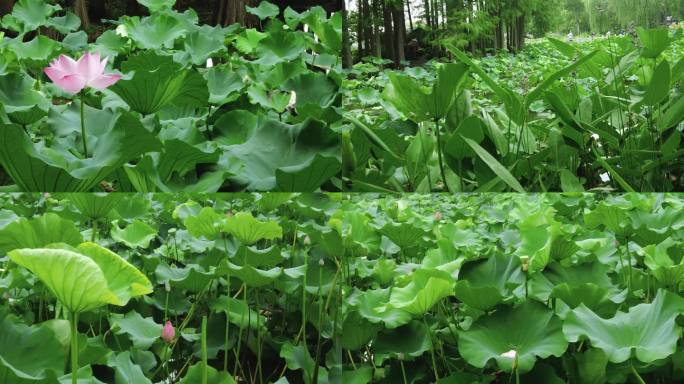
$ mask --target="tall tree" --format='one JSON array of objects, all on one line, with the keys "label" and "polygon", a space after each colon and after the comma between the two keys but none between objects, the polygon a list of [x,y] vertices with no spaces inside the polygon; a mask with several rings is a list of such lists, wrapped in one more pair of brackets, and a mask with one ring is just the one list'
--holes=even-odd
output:
[{"label": "tall tree", "polygon": [[343,0],[342,4],[343,30],[343,43],[342,62],[343,68],[351,68],[353,65],[353,60],[351,50],[350,34],[349,17],[346,4],[346,0]]},{"label": "tall tree", "polygon": [[90,21],[87,7],[86,0],[74,0],[73,6],[74,8],[74,12],[81,20],[81,26],[84,30],[88,30],[90,26]]}]

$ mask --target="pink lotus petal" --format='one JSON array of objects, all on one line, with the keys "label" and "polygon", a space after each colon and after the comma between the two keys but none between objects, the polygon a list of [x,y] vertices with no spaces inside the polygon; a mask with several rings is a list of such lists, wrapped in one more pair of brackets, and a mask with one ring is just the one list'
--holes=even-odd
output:
[{"label": "pink lotus petal", "polygon": [[115,83],[121,79],[121,75],[115,74],[109,74],[107,75],[101,75],[94,79],[90,81],[88,85],[94,88],[99,90],[103,90],[107,88]]},{"label": "pink lotus petal", "polygon": [[68,74],[64,72],[60,69],[56,67],[48,67],[44,68],[44,73],[54,82],[60,81],[63,78],[68,75]]},{"label": "pink lotus petal", "polygon": [[73,74],[77,73],[78,66],[76,61],[69,57],[64,55],[60,55],[58,59],[53,62],[52,66],[68,74]]},{"label": "pink lotus petal", "polygon": [[99,76],[103,73],[104,68],[101,67],[100,57],[99,53],[92,54],[90,53],[86,53],[77,61],[77,70],[80,75],[83,76],[87,84],[91,81]]},{"label": "pink lotus petal", "polygon": [[72,74],[74,75],[69,75],[62,78],[53,82],[67,92],[75,94],[81,91],[86,85],[86,80],[79,74]]}]

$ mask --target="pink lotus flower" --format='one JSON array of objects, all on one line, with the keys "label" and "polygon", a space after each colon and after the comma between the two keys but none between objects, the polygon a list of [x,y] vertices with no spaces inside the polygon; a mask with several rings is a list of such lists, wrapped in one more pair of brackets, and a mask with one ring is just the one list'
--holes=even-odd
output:
[{"label": "pink lotus flower", "polygon": [[107,58],[101,61],[99,53],[86,53],[77,61],[67,56],[63,55],[53,61],[50,66],[44,69],[45,74],[57,85],[65,91],[74,94],[79,92],[85,88],[90,87],[103,90],[117,82],[121,77],[121,75],[115,74],[103,74],[107,63]]},{"label": "pink lotus flower", "polygon": [[167,343],[172,343],[175,337],[175,330],[171,322],[172,321],[167,321],[163,329],[161,334],[161,338]]}]

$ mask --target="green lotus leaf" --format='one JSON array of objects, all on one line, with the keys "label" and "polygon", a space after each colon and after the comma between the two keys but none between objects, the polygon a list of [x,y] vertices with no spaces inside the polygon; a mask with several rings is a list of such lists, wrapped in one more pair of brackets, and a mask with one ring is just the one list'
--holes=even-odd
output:
[{"label": "green lotus leaf", "polygon": [[81,21],[79,17],[75,14],[73,12],[67,11],[64,16],[59,16],[50,18],[46,24],[47,26],[55,29],[60,33],[65,35],[69,33],[77,30],[81,25]]},{"label": "green lotus leaf", "polygon": [[14,249],[25,248],[40,248],[55,243],[64,243],[69,245],[76,246],[83,242],[83,237],[73,221],[65,219],[54,213],[48,213],[44,215],[30,219],[22,218],[9,224],[0,230],[0,254],[4,254]]},{"label": "green lotus leaf", "polygon": [[144,374],[140,366],[134,363],[131,358],[131,351],[126,351],[118,354],[111,354],[108,360],[107,365],[113,368],[114,372],[115,382],[117,384],[129,383],[144,384],[153,384]]},{"label": "green lotus leaf", "polygon": [[282,238],[283,234],[282,229],[276,221],[260,221],[253,217],[251,213],[247,212],[239,212],[234,215],[226,218],[222,228],[223,231],[234,236],[244,245],[251,245],[261,240],[273,240]]},{"label": "green lotus leaf", "polygon": [[131,311],[124,315],[122,314],[112,313],[109,318],[110,327],[113,332],[118,335],[127,335],[135,348],[139,348],[144,350],[149,349],[155,341],[159,340],[161,335],[163,326],[154,322],[154,319],[150,317],[143,318],[140,314],[134,311]]},{"label": "green lotus leaf", "polygon": [[67,149],[73,147],[73,140],[67,137],[57,139],[60,145],[49,146],[43,141],[34,144],[19,125],[0,125],[0,163],[16,184],[24,191],[63,192],[81,192],[90,190],[105,178],[128,161],[139,156],[143,153],[160,150],[161,144],[158,139],[143,127],[139,120],[129,113],[123,112],[114,124],[96,138],[92,157],[80,158]]},{"label": "green lotus leaf", "polygon": [[[264,327],[267,320],[264,316],[249,308],[249,307],[245,301],[236,299],[225,295],[222,295],[211,301],[209,304],[210,309],[215,312],[222,312],[226,314],[229,322],[236,325],[240,328],[243,329],[248,327],[253,330],[257,330],[257,323]],[[257,316],[261,317],[257,322]]]},{"label": "green lotus leaf", "polygon": [[678,287],[684,280],[684,252],[682,252],[682,243],[668,238],[656,245],[652,244],[640,249],[638,252],[644,255],[644,262],[656,279],[665,285],[671,287]]},{"label": "green lotus leaf", "polygon": [[[408,324],[396,329],[381,331],[376,338],[373,344],[374,357],[377,365],[382,365],[387,358],[399,358],[401,354],[405,360],[412,360],[411,358],[419,356],[433,348],[429,332],[429,328],[422,322],[414,320]],[[411,335],[411,337],[406,337],[406,335]]]},{"label": "green lotus leaf", "polygon": [[36,274],[65,307],[72,312],[77,313],[91,310],[107,304],[123,306],[133,297],[147,294],[152,292],[152,285],[146,277],[133,266],[114,253],[93,243],[83,243],[73,250],[40,248],[36,249],[16,249],[8,253],[11,260]]},{"label": "green lotus leaf", "polygon": [[483,260],[477,260],[464,263],[459,273],[459,280],[455,283],[454,294],[458,299],[472,307],[482,310],[489,310],[501,301],[511,295],[510,285],[518,285],[524,281],[519,258],[511,257],[501,253],[497,253],[487,259]]},{"label": "green lotus leaf", "polygon": [[143,221],[136,220],[122,229],[119,227],[117,222],[114,222],[110,233],[113,240],[124,244],[130,248],[148,248],[151,241],[157,236],[157,230]]},{"label": "green lotus leaf", "polygon": [[259,31],[253,28],[248,28],[238,35],[235,44],[236,48],[243,53],[248,54],[253,52],[259,44],[259,42],[267,37],[266,33],[259,32]]},{"label": "green lotus leaf", "polygon": [[[316,10],[322,10],[322,8],[311,8],[301,20],[310,27],[310,28],[320,40],[323,45],[331,52],[337,53],[341,51],[342,47],[342,14],[338,12],[330,16],[330,19],[326,19],[326,13],[323,9],[322,13]],[[292,21],[293,14],[290,12],[290,20]]]},{"label": "green lotus leaf", "polygon": [[198,362],[190,367],[184,377],[180,380],[180,384],[194,384],[203,382],[203,370],[206,369],[207,373],[205,384],[236,384],[236,382],[232,376],[225,372],[218,371],[214,368],[210,366],[204,367],[203,362]]},{"label": "green lotus leaf", "polygon": [[295,60],[303,54],[306,48],[306,43],[301,35],[289,33],[283,30],[272,30],[264,38],[260,40],[255,49],[256,53],[259,59],[255,62],[264,65],[271,66],[283,62]]},{"label": "green lotus leaf", "polygon": [[143,18],[139,23],[130,28],[129,35],[138,46],[144,49],[156,49],[161,47],[168,48],[172,48],[175,40],[183,35],[186,31],[185,25],[179,20],[172,15],[162,14],[153,14],[153,16]]},{"label": "green lotus leaf", "polygon": [[226,66],[222,65],[220,66],[214,66],[207,71],[204,76],[207,81],[210,96],[209,101],[210,103],[220,105],[233,99],[239,97],[238,93],[244,86],[243,79],[238,73],[233,71]]},{"label": "green lotus leaf", "polygon": [[288,80],[282,85],[282,89],[296,93],[296,107],[299,109],[309,104],[311,104],[322,107],[327,107],[332,105],[336,100],[339,90],[339,86],[329,77],[323,74],[312,72],[306,72],[293,77]]},{"label": "green lotus leaf", "polygon": [[[323,123],[315,120],[309,119],[299,125],[287,125],[270,118],[258,116],[256,125],[243,143],[226,147],[227,152],[230,156],[238,159],[244,166],[236,176],[229,178],[234,182],[250,190],[271,190],[275,188],[280,180],[280,188],[284,193],[289,184],[285,178],[287,173],[294,173],[301,172],[303,168],[310,167],[311,173],[304,172],[298,179],[304,183],[309,190],[312,186],[319,187],[323,180],[322,176],[328,176],[329,163],[320,164],[323,158],[339,158],[339,136]],[[277,174],[278,169],[286,174]]]},{"label": "green lotus leaf", "polygon": [[383,327],[377,323],[373,323],[363,317],[356,311],[347,312],[347,315],[342,324],[342,331],[340,341],[342,348],[350,350],[355,350],[360,349],[367,345],[377,334]]},{"label": "green lotus leaf", "polygon": [[27,42],[23,42],[19,39],[13,41],[9,43],[11,46],[18,59],[23,60],[47,61],[58,49],[59,45],[56,41],[44,36],[40,35]]},{"label": "green lotus leaf", "polygon": [[55,197],[68,199],[79,211],[81,214],[90,219],[98,219],[107,217],[117,204],[122,200],[122,196],[120,195],[108,193],[80,193],[78,194],[73,193],[69,194],[56,194]]},{"label": "green lotus leaf", "polygon": [[184,69],[169,56],[160,56],[150,51],[131,56],[122,65],[122,72],[134,72],[130,79],[122,79],[109,88],[125,101],[131,109],[145,115],[154,113],[170,104],[176,104],[188,107],[202,107],[206,105],[209,95],[206,81],[195,69]]},{"label": "green lotus leaf", "polygon": [[210,281],[214,278],[215,274],[212,272],[203,271],[199,266],[195,264],[187,266],[183,268],[179,268],[162,263],[160,263],[157,267],[155,271],[156,278],[159,283],[170,283],[171,287],[176,287],[182,290],[188,290],[196,293],[200,292],[206,288]]},{"label": "green lotus leaf", "polygon": [[440,301],[440,300],[453,294],[453,289],[454,283],[451,277],[448,273],[441,271],[429,269],[420,269],[413,272],[411,281],[406,286],[400,287],[395,287],[392,291],[390,298],[390,305],[397,308],[404,310],[416,316],[421,316],[431,309],[433,305]]},{"label": "green lotus leaf", "polygon": [[561,329],[562,323],[554,314],[552,310],[534,301],[528,301],[517,307],[504,309],[480,318],[466,331],[459,331],[459,339],[458,346],[459,352],[468,363],[482,369],[491,359],[495,360],[499,368],[507,372],[512,371],[515,359],[509,356],[510,351],[516,351],[519,372],[524,373],[531,371],[538,357],[543,359],[552,356],[560,356],[566,351],[568,344],[564,337]]},{"label": "green lotus leaf", "polygon": [[[282,345],[279,356],[285,359],[288,369],[293,370],[302,370],[302,374],[305,384],[312,384],[312,379],[316,363],[307,350],[306,346],[302,345],[293,346],[288,340]],[[318,376],[316,382],[321,383],[328,383],[328,370],[322,367],[319,367]]]},{"label": "green lotus leaf", "polygon": [[582,338],[588,339],[593,347],[603,350],[607,355],[610,362],[619,363],[629,360],[633,355],[639,361],[650,363],[667,357],[675,353],[678,339],[681,335],[681,329],[676,322],[676,317],[684,311],[684,300],[680,297],[663,290],[659,290],[654,300],[650,303],[640,304],[632,307],[626,312],[618,312],[613,318],[607,319],[601,318],[585,306],[581,305],[568,314],[563,325],[563,332],[569,341],[575,342]]},{"label": "green lotus leaf", "polygon": [[397,245],[403,249],[421,245],[423,242],[423,237],[429,234],[428,232],[411,223],[405,222],[401,223],[387,222],[380,228],[380,232]]},{"label": "green lotus leaf", "polygon": [[34,30],[41,26],[46,25],[49,17],[55,12],[62,9],[62,6],[50,4],[42,0],[20,0],[15,4],[11,14],[17,21],[21,23],[23,27],[20,32],[26,33]]},{"label": "green lotus leaf", "polygon": [[278,264],[284,260],[280,247],[275,245],[262,249],[241,245],[232,259],[236,265],[250,265],[254,267],[272,267]]},{"label": "green lotus leaf", "polygon": [[205,25],[187,35],[184,44],[185,51],[190,55],[192,63],[196,65],[204,65],[210,57],[226,50],[226,47],[224,43],[225,33],[221,27],[211,27]]},{"label": "green lotus leaf", "polygon": [[164,10],[168,10],[172,8],[176,2],[176,0],[137,0],[137,2],[146,7],[152,12],[158,12]]},{"label": "green lotus leaf", "polygon": [[267,193],[263,194],[256,194],[256,203],[259,208],[262,212],[268,212],[273,210],[279,207],[292,200],[297,195],[294,193]]},{"label": "green lotus leaf", "polygon": [[35,122],[47,115],[47,111],[49,107],[49,102],[38,92],[33,89],[34,80],[19,73],[12,73],[4,75],[0,75],[0,104],[13,122],[27,125]]},{"label": "green lotus leaf", "polygon": [[386,328],[392,329],[409,323],[413,317],[409,312],[394,307],[389,305],[390,289],[377,289],[375,290],[368,290],[362,293],[357,293],[349,298],[349,304],[356,307],[361,316],[373,323],[383,322]]},{"label": "green lotus leaf", "polygon": [[204,237],[209,240],[213,240],[217,238],[220,233],[222,232],[225,221],[225,217],[216,212],[212,207],[203,207],[197,214],[187,217],[183,222],[184,225],[193,236],[198,237]]},{"label": "green lotus leaf", "polygon": [[0,310],[0,317],[0,370],[0,376],[4,383],[12,383],[21,384],[38,382],[48,378],[51,373],[59,375],[63,373],[66,350],[56,336],[53,330],[45,323],[34,326],[28,326],[20,322],[5,310]]},{"label": "green lotus leaf", "polygon": [[277,267],[267,270],[263,270],[255,268],[249,265],[241,266],[227,262],[219,268],[219,272],[226,273],[230,273],[231,277],[237,277],[250,287],[261,287],[273,283],[283,272],[283,268]]},{"label": "green lotus leaf", "polygon": [[261,1],[258,7],[251,7],[247,6],[246,9],[247,12],[256,16],[261,20],[264,20],[270,18],[276,17],[280,12],[279,7],[267,1]]}]

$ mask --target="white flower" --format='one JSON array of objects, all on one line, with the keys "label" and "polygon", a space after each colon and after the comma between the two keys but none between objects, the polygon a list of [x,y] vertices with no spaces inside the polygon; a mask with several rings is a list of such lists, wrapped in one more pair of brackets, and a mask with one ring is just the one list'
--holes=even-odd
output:
[{"label": "white flower", "polygon": [[214,66],[212,58],[208,58],[206,64],[206,68],[212,68]]},{"label": "white flower", "polygon": [[517,351],[515,350],[511,350],[503,353],[499,356],[507,358],[514,359],[517,357]]},{"label": "white flower", "polygon": [[295,91],[291,91],[290,98],[287,108],[291,110],[295,108],[297,101],[297,96]]},{"label": "white flower", "polygon": [[608,173],[606,172],[603,173],[599,175],[601,179],[604,183],[610,181],[610,177]]},{"label": "white flower", "polygon": [[115,31],[117,35],[124,37],[128,37],[128,33],[126,25],[122,24],[121,24],[119,25],[118,25]]}]

